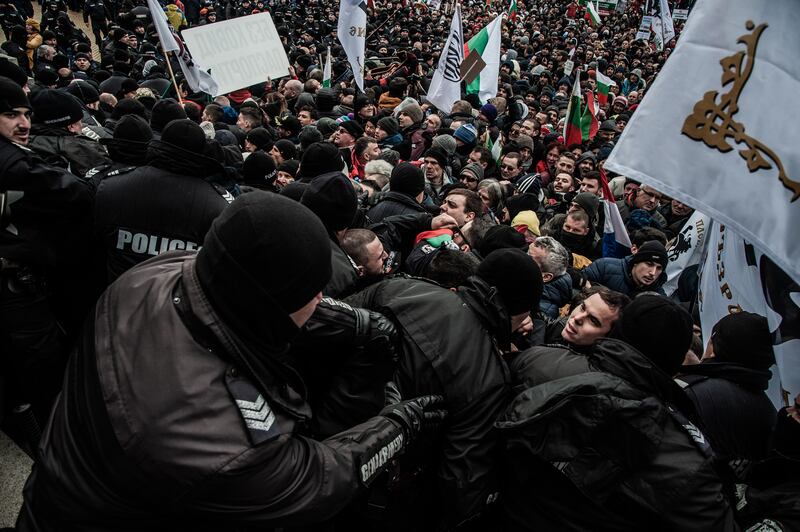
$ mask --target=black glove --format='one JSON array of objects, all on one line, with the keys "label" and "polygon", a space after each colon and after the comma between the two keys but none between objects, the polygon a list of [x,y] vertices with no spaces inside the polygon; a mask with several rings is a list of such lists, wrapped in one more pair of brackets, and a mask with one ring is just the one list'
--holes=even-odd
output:
[{"label": "black glove", "polygon": [[380,415],[387,417],[400,424],[407,442],[412,442],[422,430],[435,430],[441,423],[447,415],[447,411],[444,407],[444,397],[437,395],[428,395],[392,404],[381,410]]}]

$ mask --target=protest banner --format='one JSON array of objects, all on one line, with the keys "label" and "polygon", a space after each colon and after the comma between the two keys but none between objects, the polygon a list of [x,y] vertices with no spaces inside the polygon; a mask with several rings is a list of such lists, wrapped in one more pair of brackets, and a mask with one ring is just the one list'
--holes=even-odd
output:
[{"label": "protest banner", "polygon": [[689,10],[687,9],[675,9],[672,16],[673,20],[687,20],[688,18]]},{"label": "protest banner", "polygon": [[666,270],[668,279],[662,288],[667,296],[671,296],[677,288],[680,276],[687,268],[699,264],[704,254],[707,230],[711,222],[710,218],[696,210],[678,233],[674,241],[668,250],[668,264]]},{"label": "protest banner", "polygon": [[599,0],[598,5],[598,12],[602,15],[608,15],[615,11],[616,11],[618,0]]},{"label": "protest banner", "polygon": [[215,96],[227,93],[265,81],[268,77],[274,79],[288,75],[289,62],[270,14],[265,12],[188,29],[183,32],[184,40],[192,55],[204,68],[209,69],[218,86]]},{"label": "protest banner", "polygon": [[755,313],[766,317],[772,334],[774,352],[776,360],[769,392],[770,397],[776,405],[782,406],[793,399],[800,391],[800,286],[789,278],[762,250],[746,241],[729,227],[713,222],[707,229],[707,242],[706,253],[700,275],[699,306],[704,341],[708,343],[713,325],[726,315],[744,311]]},{"label": "protest banner", "polygon": [[643,16],[643,17],[636,35],[634,40],[649,40],[651,33],[650,27],[651,29],[652,21],[653,17],[647,15]]}]

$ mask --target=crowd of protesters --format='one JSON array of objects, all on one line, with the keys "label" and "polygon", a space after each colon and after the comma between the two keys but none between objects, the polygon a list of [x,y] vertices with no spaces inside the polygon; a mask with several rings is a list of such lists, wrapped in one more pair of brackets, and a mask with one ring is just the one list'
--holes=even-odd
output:
[{"label": "crowd of protesters", "polygon": [[[377,2],[369,4],[365,91],[357,90],[337,33],[338,2],[176,0],[163,8],[174,30],[270,11],[291,65],[287,76],[216,97],[192,91],[176,63],[168,65],[144,0],[45,1],[39,21],[29,0],[0,0],[0,21],[7,40],[0,47],[0,403],[1,427],[36,460],[25,490],[17,530],[789,530],[800,522],[800,413],[796,404],[777,411],[766,394],[774,359],[766,317],[744,312],[725,317],[701,338],[695,267],[682,272],[675,293],[664,293],[669,254],[682,250],[681,232],[693,209],[627,177],[605,172],[603,165],[676,42],[659,52],[652,42],[635,39],[643,7],[634,1],[593,25],[577,1],[519,2],[514,18],[504,22],[497,96],[486,101],[465,93],[448,114],[432,106],[425,97],[449,28],[448,4],[433,12],[424,3]],[[587,99],[597,88],[598,71],[616,82],[598,113],[599,131],[581,144],[564,145],[564,120],[576,75]],[[508,7],[476,1],[463,6],[465,39],[475,34]],[[616,201],[632,247],[603,239],[608,201]],[[332,81],[323,80],[323,53],[331,47]],[[78,16],[91,26],[93,42],[72,21]]]}]

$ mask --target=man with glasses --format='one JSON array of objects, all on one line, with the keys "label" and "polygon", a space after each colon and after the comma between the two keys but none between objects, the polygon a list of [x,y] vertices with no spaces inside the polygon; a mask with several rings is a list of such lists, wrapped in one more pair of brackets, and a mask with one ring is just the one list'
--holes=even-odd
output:
[{"label": "man with glasses", "polygon": [[469,191],[477,191],[478,184],[484,177],[484,169],[479,163],[471,162],[461,169],[459,179]]},{"label": "man with glasses", "polygon": [[626,195],[623,200],[617,202],[621,217],[626,224],[630,218],[631,212],[637,209],[645,210],[661,227],[666,227],[666,220],[658,210],[662,196],[662,193],[647,185],[642,185],[638,188],[633,190]]},{"label": "man with glasses", "polygon": [[501,160],[501,164],[500,166],[502,179],[514,183],[523,175],[523,170],[521,164],[522,158],[519,152],[508,152]]}]

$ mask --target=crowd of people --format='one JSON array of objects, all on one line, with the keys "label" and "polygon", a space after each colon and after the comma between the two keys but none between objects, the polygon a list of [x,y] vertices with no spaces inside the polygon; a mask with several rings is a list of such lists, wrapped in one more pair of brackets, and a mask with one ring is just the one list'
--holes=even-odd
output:
[{"label": "crowd of people", "polygon": [[[35,459],[16,530],[789,530],[800,521],[800,411],[796,402],[778,411],[766,394],[774,358],[767,318],[746,312],[726,316],[702,339],[699,320],[696,267],[681,272],[676,290],[665,293],[666,267],[693,208],[629,177],[606,172],[603,165],[673,47],[635,39],[645,5],[633,1],[594,24],[576,1],[521,2],[504,25],[496,96],[486,101],[465,92],[447,113],[425,99],[450,26],[449,9],[398,1],[369,3],[365,90],[358,90],[337,34],[338,3],[323,1],[177,0],[162,7],[174,31],[269,10],[291,65],[287,76],[214,97],[192,90],[174,59],[163,54],[145,1],[45,1],[38,21],[29,0],[0,1],[0,23],[6,35],[0,60],[0,426]],[[566,145],[563,126],[576,76],[585,100],[596,97],[598,72],[614,80],[606,104],[597,103],[598,129],[580,143]],[[474,1],[462,6],[466,40],[509,6]],[[603,239],[608,202],[616,203],[632,247]],[[329,46],[333,60],[330,84],[323,77],[323,53]],[[90,23],[97,52],[72,17]]]}]

